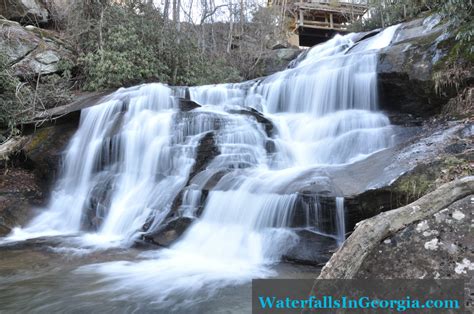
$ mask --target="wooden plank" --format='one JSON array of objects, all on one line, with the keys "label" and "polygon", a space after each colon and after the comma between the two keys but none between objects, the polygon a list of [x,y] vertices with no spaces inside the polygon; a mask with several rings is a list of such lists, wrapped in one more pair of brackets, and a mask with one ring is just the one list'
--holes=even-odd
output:
[{"label": "wooden plank", "polygon": [[364,15],[368,8],[366,5],[361,5],[345,3],[342,3],[338,6],[333,6],[329,4],[321,3],[315,3],[297,2],[295,4],[297,8],[301,9],[321,11],[332,12],[338,12],[346,14],[351,13],[358,15]]}]

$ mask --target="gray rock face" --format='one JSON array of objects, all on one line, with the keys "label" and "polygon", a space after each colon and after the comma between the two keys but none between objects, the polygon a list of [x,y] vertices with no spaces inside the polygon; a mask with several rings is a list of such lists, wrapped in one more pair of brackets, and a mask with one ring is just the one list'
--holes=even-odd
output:
[{"label": "gray rock face", "polygon": [[144,240],[151,243],[161,246],[168,247],[180,237],[191,224],[193,221],[193,219],[188,217],[178,217],[168,221],[162,228],[152,233],[148,234],[144,236]]},{"label": "gray rock face", "polygon": [[61,71],[60,66],[61,62],[73,62],[74,56],[72,52],[63,41],[57,38],[55,33],[37,28],[33,26],[23,27],[18,23],[2,19],[0,19],[0,52],[6,55],[16,75],[22,78],[33,77],[39,75],[47,75]]},{"label": "gray rock face", "polygon": [[448,55],[456,42],[454,41],[455,33],[449,30],[448,25],[440,23],[440,19],[436,15],[423,19],[419,19],[401,24],[396,33],[391,45],[382,50],[379,56],[378,70],[380,93],[380,104],[382,108],[390,111],[406,113],[424,117],[439,113],[449,98],[454,97],[456,91],[445,89],[441,94],[435,91],[434,71],[436,67],[443,63],[443,58]]},{"label": "gray rock face", "polygon": [[5,54],[11,63],[15,63],[19,61],[32,51],[37,48],[41,40],[37,35],[29,31],[15,22],[9,21],[4,19],[0,19],[0,51]]},{"label": "gray rock face", "polygon": [[471,228],[472,213],[474,208],[474,195],[471,195],[438,212],[429,218],[412,224],[380,243],[365,260],[356,277],[363,278],[411,278],[415,279],[424,278],[447,279],[464,278],[469,279],[474,269],[474,260],[473,247],[474,239]]},{"label": "gray rock face", "polygon": [[297,48],[278,48],[280,49],[275,49],[267,52],[263,55],[262,59],[263,69],[263,77],[285,69],[290,63],[293,60],[303,51]]},{"label": "gray rock face", "polygon": [[37,25],[46,24],[49,20],[49,13],[43,1],[39,0],[4,0],[0,6],[0,15],[1,15],[10,20],[18,21],[23,24],[32,24]]},{"label": "gray rock face", "polygon": [[318,266],[327,262],[332,254],[338,247],[337,241],[333,238],[325,236],[306,230],[300,230],[295,232],[299,238],[298,244],[287,252],[283,257],[284,260],[295,263]]}]

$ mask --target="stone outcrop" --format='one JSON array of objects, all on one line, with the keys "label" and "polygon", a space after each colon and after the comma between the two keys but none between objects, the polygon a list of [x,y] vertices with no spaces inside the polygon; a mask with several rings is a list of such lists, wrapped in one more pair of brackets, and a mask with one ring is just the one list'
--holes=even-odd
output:
[{"label": "stone outcrop", "polygon": [[302,51],[301,49],[294,47],[276,47],[276,49],[266,51],[262,57],[262,61],[261,61],[263,69],[262,76],[266,76],[283,70],[288,67],[291,61],[292,61],[298,57]]},{"label": "stone outcrop", "polygon": [[10,20],[16,21],[22,24],[26,24],[41,25],[45,24],[49,22],[50,16],[44,1],[40,0],[4,0],[0,5],[0,15]]},{"label": "stone outcrop", "polygon": [[15,75],[23,79],[34,77],[40,75],[45,75],[62,72],[64,65],[68,63],[73,64],[75,58],[71,48],[57,36],[54,32],[30,26],[23,27],[19,23],[2,19],[0,19],[0,52],[8,58],[8,62],[11,66]]},{"label": "stone outcrop", "polygon": [[[396,33],[391,45],[382,50],[379,56],[378,75],[379,79],[381,107],[386,110],[411,114],[424,117],[430,116],[442,112],[442,106],[447,103],[450,98],[456,96],[457,91],[453,88],[444,87],[442,93],[436,93],[435,71],[442,67],[445,60],[456,44],[455,37],[456,33],[437,15],[433,15],[427,18],[419,19],[401,24]],[[470,82],[474,76],[474,71],[470,68]]]},{"label": "stone outcrop", "polygon": [[474,268],[474,254],[472,250],[474,238],[472,232],[471,220],[474,204],[474,194],[471,194],[423,220],[411,224],[385,239],[374,248],[365,259],[355,277],[360,278],[382,278],[387,279],[400,278],[468,279]]},{"label": "stone outcrop", "polygon": [[299,230],[295,232],[298,237],[298,243],[283,255],[283,260],[288,262],[306,265],[319,266],[324,265],[330,258],[333,252],[337,250],[338,244],[334,238],[329,237],[307,230]]},{"label": "stone outcrop", "polygon": [[[442,210],[459,200],[471,195],[474,190],[474,177],[466,177],[461,179],[444,184],[439,188],[408,205],[397,209],[382,213],[369,219],[360,222],[355,230],[352,234],[344,243],[325,266],[320,274],[319,279],[347,279],[354,278],[359,271],[369,255],[378,246],[380,242],[415,223],[422,222],[434,215],[444,213]],[[439,241],[436,237],[432,240],[425,243],[425,248],[434,250],[438,248]],[[461,211],[456,215],[461,219],[464,215]],[[470,225],[470,220],[466,223]]]},{"label": "stone outcrop", "polygon": [[189,217],[177,217],[167,221],[161,228],[157,230],[152,233],[144,235],[143,238],[146,242],[155,244],[164,247],[168,247],[182,235],[186,230],[190,226],[194,219]]},{"label": "stone outcrop", "polygon": [[46,185],[52,184],[57,178],[59,174],[58,172],[60,164],[62,152],[77,129],[78,120],[63,124],[58,124],[39,129],[39,130],[27,135],[28,139],[21,152],[27,159],[27,160],[31,165],[37,177]]}]

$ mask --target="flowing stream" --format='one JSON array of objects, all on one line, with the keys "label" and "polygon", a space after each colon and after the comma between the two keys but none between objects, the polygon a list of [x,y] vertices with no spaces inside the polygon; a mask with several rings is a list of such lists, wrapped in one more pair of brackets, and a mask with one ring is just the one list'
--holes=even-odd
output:
[{"label": "flowing stream", "polygon": [[[170,217],[190,217],[193,222],[182,236],[170,247],[141,254],[139,260],[107,262],[81,266],[73,272],[77,275],[92,276],[97,273],[108,288],[125,295],[147,294],[159,308],[172,308],[178,303],[183,308],[190,302],[197,302],[233,285],[248,284],[251,279],[276,275],[274,265],[300,241],[296,231],[303,229],[342,242],[346,232],[343,196],[325,174],[324,169],[355,162],[392,145],[392,128],[387,117],[377,110],[377,51],[390,44],[397,28],[391,27],[370,38],[354,43],[356,34],[338,36],[313,48],[291,68],[257,81],[187,88],[173,88],[160,84],[150,84],[121,89],[104,99],[101,104],[82,111],[80,126],[65,151],[63,173],[54,188],[49,206],[25,227],[16,229],[2,242],[10,242],[46,236],[78,235],[79,246],[94,250],[129,247],[144,234],[159,231]],[[323,219],[320,203],[299,213],[299,193],[308,186],[321,186],[329,188],[335,204],[330,219]],[[192,110],[180,110],[184,96],[200,105]],[[303,217],[295,223],[297,215]]]}]

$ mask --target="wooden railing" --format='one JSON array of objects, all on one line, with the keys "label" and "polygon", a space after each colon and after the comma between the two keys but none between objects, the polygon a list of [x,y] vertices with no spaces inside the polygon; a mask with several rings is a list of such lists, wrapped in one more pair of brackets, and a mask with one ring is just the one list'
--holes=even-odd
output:
[{"label": "wooden railing", "polygon": [[351,14],[362,15],[366,12],[368,8],[367,1],[361,0],[340,0],[336,1],[332,0],[301,0],[301,1],[294,3],[298,9],[313,10],[325,11],[330,12],[337,12],[345,14]]},{"label": "wooden railing", "polygon": [[368,9],[367,0],[300,0],[294,3],[295,10],[298,12],[296,24],[301,27],[324,29],[345,30],[349,22],[359,18],[366,13]]}]

